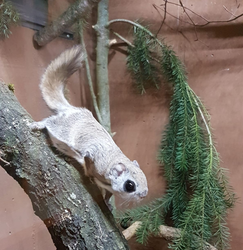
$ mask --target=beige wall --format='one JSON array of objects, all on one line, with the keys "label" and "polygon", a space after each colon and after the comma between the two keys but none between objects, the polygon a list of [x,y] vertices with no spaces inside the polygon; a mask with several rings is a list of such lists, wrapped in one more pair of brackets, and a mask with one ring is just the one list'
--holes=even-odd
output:
[{"label": "beige wall", "polygon": [[[175,50],[187,67],[190,86],[203,100],[211,115],[211,124],[214,129],[214,135],[218,150],[221,156],[221,166],[229,169],[230,182],[239,198],[233,211],[230,211],[229,224],[232,236],[232,249],[241,250],[243,245],[243,211],[242,207],[243,171],[243,156],[241,152],[243,147],[242,130],[243,111],[242,107],[243,93],[243,69],[242,33],[243,27],[238,25],[241,20],[228,26],[209,26],[195,31],[191,26],[167,15],[166,23],[160,33]],[[119,52],[111,51],[109,69],[112,130],[116,132],[114,139],[128,157],[138,160],[148,179],[149,189],[149,195],[144,202],[163,195],[165,185],[156,160],[157,149],[161,138],[161,134],[167,121],[168,116],[169,98],[168,90],[165,86],[158,91],[149,91],[146,95],[140,96],[134,91],[128,74],[125,68],[125,56]],[[73,42],[58,38],[40,50],[34,50],[32,43],[32,36],[34,32],[25,28],[18,27],[13,29],[13,33],[8,40],[0,41],[0,80],[14,84],[19,101],[37,121],[50,114],[41,97],[38,86],[41,75],[48,63],[62,51],[72,46]],[[55,249],[48,233],[42,223],[33,213],[29,199],[15,181],[0,168],[0,241],[1,249],[8,250]],[[161,17],[151,4],[161,5],[164,1],[114,0],[110,2],[110,19],[116,18],[141,19],[150,24],[151,31],[157,31],[160,25]],[[185,4],[196,12],[210,19],[219,20],[228,20],[232,15],[224,9],[223,5],[236,14],[243,13],[243,6],[237,8],[236,1],[217,0],[213,1],[196,1],[183,0]],[[83,105],[90,107],[90,100],[86,84],[80,84],[85,77],[82,71],[75,75],[70,80],[70,94],[73,104],[78,106]],[[172,7],[167,10],[183,20],[187,20],[185,14],[176,6]],[[114,29],[124,35],[131,29],[130,25],[113,25]],[[88,38],[89,60],[93,62],[94,54],[93,39]],[[162,249],[161,241],[154,242],[148,249]],[[50,1],[52,8],[55,9],[55,1]],[[134,245],[132,249],[139,249]]]},{"label": "beige wall", "polygon": [[[242,39],[243,31],[242,19],[229,24],[224,24],[195,29],[182,21],[190,21],[179,7],[167,5],[168,12],[174,14],[176,19],[167,14],[166,23],[158,35],[170,44],[185,64],[188,72],[189,83],[192,88],[201,98],[209,111],[216,145],[221,157],[221,167],[228,169],[230,182],[234,189],[238,199],[234,209],[230,211],[228,221],[232,237],[231,247],[235,250],[241,250],[243,246],[243,208],[242,204],[243,198],[243,156],[242,152],[243,144],[242,136],[243,132],[242,122],[243,118],[243,47]],[[113,129],[118,133],[116,139],[126,153],[135,158],[141,163],[148,178],[149,183],[150,197],[159,196],[164,189],[162,178],[158,177],[158,165],[155,161],[157,147],[160,140],[160,134],[164,128],[168,113],[168,98],[165,92],[167,88],[163,88],[157,93],[149,93],[141,97],[133,94],[129,78],[123,66],[126,57],[117,53],[110,65],[111,103]],[[161,5],[164,1],[153,1],[126,1],[112,0],[110,8],[110,19],[121,18],[127,18],[133,20],[139,19],[150,24],[150,29],[155,32],[159,29],[162,18],[151,4]],[[232,16],[228,11],[238,15],[243,12],[243,4],[238,5],[235,1],[220,0],[210,1],[184,1],[182,2],[194,11],[211,20],[227,20]],[[112,27],[124,35],[131,27],[121,24]],[[157,242],[151,245],[149,249],[161,249]],[[202,22],[202,20],[191,15],[196,23]],[[119,92],[119,98],[116,97]],[[180,1],[172,1],[177,3]]]}]

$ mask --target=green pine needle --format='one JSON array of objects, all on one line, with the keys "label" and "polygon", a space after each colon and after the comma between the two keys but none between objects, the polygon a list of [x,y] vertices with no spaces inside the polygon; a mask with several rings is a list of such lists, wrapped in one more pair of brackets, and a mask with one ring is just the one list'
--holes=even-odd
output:
[{"label": "green pine needle", "polygon": [[128,49],[127,65],[128,69],[131,74],[132,78],[140,93],[143,94],[145,93],[148,86],[152,85],[158,88],[159,79],[159,75],[158,70],[153,60],[152,55],[151,49],[155,47],[155,42],[150,37],[147,33],[140,29],[134,27],[134,46],[129,46]]},{"label": "green pine needle", "polygon": [[207,249],[208,242],[219,249],[227,250],[229,246],[229,232],[226,222],[226,217],[228,209],[233,207],[235,200],[234,194],[229,184],[223,169],[219,167],[219,157],[213,142],[213,138],[210,126],[210,117],[206,109],[199,98],[188,85],[185,67],[170,47],[160,41],[155,37],[144,27],[139,26],[134,29],[134,44],[128,48],[129,55],[127,61],[128,68],[139,90],[144,93],[150,82],[158,87],[158,81],[163,77],[172,84],[174,91],[170,105],[170,111],[169,122],[163,134],[159,151],[158,159],[163,167],[165,177],[167,181],[167,188],[166,193],[163,197],[148,205],[128,212],[129,220],[138,221],[143,222],[136,233],[138,242],[145,243],[150,235],[154,235],[159,226],[164,220],[165,217],[171,216],[174,226],[180,229],[180,237],[174,239],[169,248],[176,250],[197,249]]},{"label": "green pine needle", "polygon": [[233,195],[229,193],[229,189],[226,181],[222,182],[221,179],[226,180],[225,176],[219,173],[219,163],[218,154],[213,144],[211,129],[208,120],[209,115],[206,112],[200,100],[196,96],[187,83],[184,68],[182,64],[169,47],[165,46],[162,49],[164,57],[162,58],[161,63],[164,75],[166,75],[169,81],[173,83],[174,89],[174,94],[172,98],[170,110],[170,120],[162,140],[159,158],[160,162],[164,165],[165,177],[167,177],[168,189],[163,201],[167,206],[167,213],[169,207],[172,211],[172,219],[175,226],[181,229],[181,235],[169,246],[173,249],[195,249],[205,249],[205,242],[212,242],[212,244],[220,245],[221,249],[228,249],[228,230],[225,229],[225,218],[227,209],[231,207],[233,203]]},{"label": "green pine needle", "polygon": [[118,223],[123,225],[130,226],[133,222],[138,221],[142,222],[136,231],[136,236],[137,242],[141,243],[142,244],[147,244],[148,239],[150,235],[157,235],[159,228],[160,225],[164,224],[163,215],[162,217],[163,211],[161,199],[157,199],[148,205],[147,205],[128,210],[124,213],[119,214],[116,216]]}]

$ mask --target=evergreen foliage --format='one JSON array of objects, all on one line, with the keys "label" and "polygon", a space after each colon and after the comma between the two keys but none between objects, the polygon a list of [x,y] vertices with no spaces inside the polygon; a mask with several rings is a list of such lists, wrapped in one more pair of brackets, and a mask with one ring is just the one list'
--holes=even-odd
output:
[{"label": "evergreen foliage", "polygon": [[130,72],[135,84],[140,92],[142,94],[146,92],[145,90],[150,84],[158,88],[159,77],[158,70],[154,63],[152,59],[151,52],[151,48],[156,47],[157,43],[153,40],[150,37],[145,31],[135,26],[134,27],[134,32],[135,36],[133,42],[134,46],[129,46],[128,48],[127,67]]},{"label": "evergreen foliage", "polygon": [[18,13],[13,6],[11,2],[3,0],[1,4],[0,5],[0,37],[3,38],[8,38],[11,33],[10,28],[11,25],[13,24],[17,24],[19,21],[19,15]]},{"label": "evergreen foliage", "polygon": [[[174,91],[170,105],[170,111],[169,122],[163,134],[159,152],[158,159],[163,167],[164,174],[167,181],[167,187],[166,194],[149,205],[126,212],[124,216],[125,220],[141,221],[142,223],[136,234],[138,242],[145,243],[149,235],[154,234],[158,229],[158,225],[162,224],[168,216],[171,218],[175,227],[180,229],[180,235],[170,244],[170,248],[175,250],[194,249],[207,249],[206,241],[219,249],[228,249],[229,245],[229,232],[226,223],[227,210],[233,206],[234,202],[234,194],[232,190],[229,186],[223,169],[219,167],[219,157],[213,142],[210,126],[209,115],[201,101],[189,86],[187,80],[185,69],[182,63],[171,48],[157,39],[145,28],[139,28],[140,25],[134,29],[134,41],[133,46],[129,46],[128,50],[129,54],[127,62],[128,68],[141,93],[143,93],[148,80],[158,86],[157,80],[163,76],[172,84]],[[153,64],[157,61],[157,65]]]},{"label": "evergreen foliage", "polygon": [[148,239],[148,235],[152,234],[155,235],[158,233],[159,227],[160,225],[164,224],[164,219],[162,215],[163,211],[162,199],[157,199],[150,203],[150,204],[139,207],[135,208],[137,209],[128,210],[124,213],[123,213],[116,215],[116,217],[123,227],[128,228],[133,222],[137,221],[141,221],[141,226],[137,229],[136,233],[137,241],[141,244],[146,244]]}]

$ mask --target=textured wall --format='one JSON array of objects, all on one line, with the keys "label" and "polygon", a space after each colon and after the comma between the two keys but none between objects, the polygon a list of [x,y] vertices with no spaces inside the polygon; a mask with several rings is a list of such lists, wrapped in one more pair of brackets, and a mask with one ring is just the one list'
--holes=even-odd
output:
[{"label": "textured wall", "polygon": [[[179,6],[168,5],[167,11],[176,17],[167,16],[166,21],[159,35],[164,38],[173,48],[185,64],[188,72],[189,83],[192,88],[203,100],[211,115],[211,124],[214,130],[214,135],[218,150],[221,156],[221,166],[229,169],[230,183],[233,187],[239,199],[234,209],[229,214],[229,224],[232,236],[232,249],[240,250],[243,243],[242,235],[243,231],[242,189],[243,171],[243,156],[241,152],[243,145],[241,137],[243,128],[241,124],[243,118],[242,99],[243,101],[242,40],[243,27],[240,23],[241,19],[232,23],[221,23],[195,29],[187,23],[188,19]],[[112,131],[116,132],[114,139],[127,156],[138,161],[148,178],[149,194],[145,202],[162,195],[165,188],[165,184],[159,170],[156,156],[162,133],[167,121],[170,96],[169,90],[164,85],[159,91],[151,90],[142,96],[135,92],[125,66],[125,56],[120,52],[111,50],[109,68]],[[48,63],[62,51],[72,46],[72,42],[62,39],[56,39],[42,49],[37,51],[32,47],[32,36],[34,32],[25,28],[18,27],[13,29],[13,33],[8,40],[0,41],[0,80],[15,84],[16,95],[21,103],[36,121],[50,114],[41,97],[38,87],[40,77]],[[19,186],[0,167],[0,239],[1,249],[8,250],[55,249],[48,233],[42,223],[33,213],[30,201]],[[160,25],[162,17],[151,4],[161,5],[164,1],[112,0],[110,4],[110,19],[119,18],[127,18],[133,20],[140,19],[149,24],[152,31],[156,32]],[[237,15],[243,12],[243,7],[236,1],[217,0],[213,1],[196,1],[183,0],[185,5],[201,15],[211,20],[228,20],[233,14]],[[82,70],[70,79],[70,96],[73,103],[78,106],[83,105],[90,107],[90,101],[87,86],[80,84],[85,78]],[[94,61],[93,31],[89,31],[87,42],[90,62]],[[132,28],[126,24],[116,24],[112,28],[125,36]],[[165,243],[160,240],[156,240],[146,249],[164,249]],[[63,8],[57,8],[54,1],[50,1],[51,8],[60,12]],[[203,21],[198,17],[192,16],[197,24]],[[132,244],[132,249],[145,249]]]},{"label": "textured wall", "polygon": [[[243,128],[242,124],[243,116],[242,102],[243,98],[243,87],[242,83],[243,73],[242,19],[228,23],[211,24],[203,28],[195,28],[185,22],[191,22],[180,7],[167,4],[167,14],[165,23],[159,34],[168,44],[172,45],[177,54],[185,64],[188,72],[188,81],[193,90],[200,96],[211,115],[211,123],[217,148],[221,158],[221,167],[229,169],[229,180],[239,198],[234,209],[229,214],[228,220],[232,238],[231,249],[238,250],[242,249],[243,243],[242,235],[243,231],[242,221],[243,213],[242,204],[243,196],[242,187],[243,173],[243,156],[242,152],[243,144],[242,136]],[[115,140],[129,156],[138,160],[148,177],[149,185],[149,199],[158,196],[164,191],[163,178],[158,176],[158,165],[155,160],[156,152],[160,139],[160,134],[163,130],[167,120],[169,97],[166,86],[158,91],[150,92],[142,96],[136,95],[132,89],[130,80],[124,68],[125,56],[117,52],[110,62],[111,106],[113,130],[117,132]],[[137,0],[125,1],[113,0],[110,4],[110,19],[123,18],[134,20],[139,19],[145,23],[149,24],[150,29],[155,32],[159,29],[163,16],[163,11],[157,12],[151,4],[161,5],[165,1],[141,1]],[[243,7],[240,1],[217,0],[213,1],[184,1],[183,3],[189,8],[209,20],[226,20],[243,13]],[[112,28],[124,36],[132,28],[126,24],[118,24]],[[203,20],[189,12],[195,23],[204,24]],[[148,249],[161,249],[158,241],[148,247]],[[178,4],[179,1],[172,1]],[[173,17],[168,14],[173,14]]]}]

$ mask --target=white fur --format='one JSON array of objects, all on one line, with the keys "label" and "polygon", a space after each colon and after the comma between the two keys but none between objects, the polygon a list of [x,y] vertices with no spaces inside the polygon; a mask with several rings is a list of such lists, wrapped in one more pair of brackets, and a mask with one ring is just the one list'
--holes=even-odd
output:
[{"label": "white fur", "polygon": [[[30,125],[31,128],[40,130],[46,128],[55,147],[63,153],[76,159],[84,168],[86,175],[93,177],[97,185],[102,189],[104,189],[127,200],[134,200],[138,201],[147,195],[148,190],[146,177],[140,168],[137,161],[131,161],[126,157],[115,143],[107,131],[96,121],[91,112],[84,108],[79,108],[71,106],[64,97],[63,90],[67,78],[79,68],[84,57],[80,46],[76,46],[64,52],[49,65],[44,74],[40,86],[44,99],[49,107],[57,113],[39,122],[35,122]],[[124,183],[128,180],[134,181],[137,190],[129,193],[124,190]],[[93,164],[86,166],[85,162],[85,158],[89,158]]]}]

